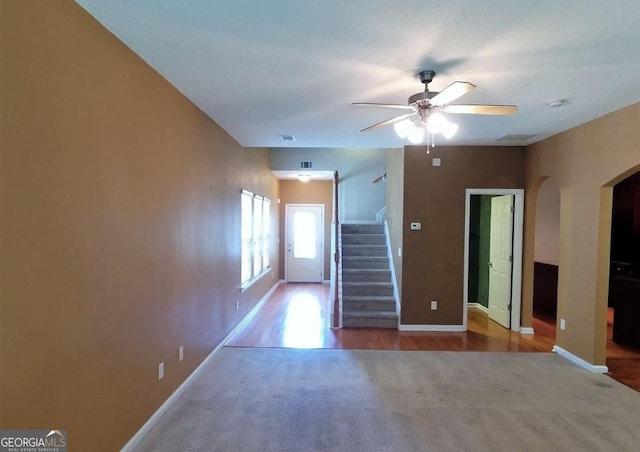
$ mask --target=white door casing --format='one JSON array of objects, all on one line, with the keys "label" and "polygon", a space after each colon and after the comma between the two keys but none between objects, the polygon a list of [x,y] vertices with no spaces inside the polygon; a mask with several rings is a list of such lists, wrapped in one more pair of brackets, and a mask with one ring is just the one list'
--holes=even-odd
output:
[{"label": "white door casing", "polygon": [[286,255],[285,266],[285,273],[287,282],[323,282],[324,255],[323,241],[324,233],[324,205],[310,204],[286,204],[285,209],[285,251]]},{"label": "white door casing", "polygon": [[510,319],[513,249],[513,196],[508,195],[493,197],[491,201],[490,257],[489,266],[489,317],[506,328],[510,328]]}]

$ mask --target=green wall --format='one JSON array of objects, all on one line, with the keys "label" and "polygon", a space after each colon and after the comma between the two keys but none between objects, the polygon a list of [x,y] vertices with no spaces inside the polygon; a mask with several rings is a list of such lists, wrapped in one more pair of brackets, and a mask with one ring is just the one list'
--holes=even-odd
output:
[{"label": "green wall", "polygon": [[478,303],[488,308],[488,299],[489,277],[487,264],[489,260],[490,223],[491,213],[491,201],[492,195],[472,195],[470,199],[469,273],[468,286],[468,301],[472,303]]}]

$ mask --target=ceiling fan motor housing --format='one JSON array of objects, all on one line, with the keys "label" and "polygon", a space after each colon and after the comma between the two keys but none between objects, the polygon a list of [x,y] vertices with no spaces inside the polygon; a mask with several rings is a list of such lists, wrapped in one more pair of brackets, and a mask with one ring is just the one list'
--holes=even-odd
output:
[{"label": "ceiling fan motor housing", "polygon": [[424,70],[418,73],[418,75],[422,83],[425,84],[425,88],[424,92],[417,93],[409,97],[408,102],[409,105],[415,105],[419,107],[423,107],[429,105],[431,97],[432,98],[439,93],[437,92],[430,92],[428,88],[428,84],[431,83],[436,73],[432,70]]},{"label": "ceiling fan motor housing", "polygon": [[418,73],[422,83],[425,84],[431,83],[431,82],[436,74],[435,71],[431,70],[425,70]]},{"label": "ceiling fan motor housing", "polygon": [[431,99],[439,93],[437,92],[424,91],[426,92],[416,93],[408,98],[408,105],[415,105],[420,106],[429,104],[430,99]]}]

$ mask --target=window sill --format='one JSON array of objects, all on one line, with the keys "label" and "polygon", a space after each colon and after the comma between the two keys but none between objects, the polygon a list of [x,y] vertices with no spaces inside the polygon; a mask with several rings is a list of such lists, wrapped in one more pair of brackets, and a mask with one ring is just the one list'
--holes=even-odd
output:
[{"label": "window sill", "polygon": [[241,294],[247,290],[269,273],[272,271],[272,267],[267,267],[267,268],[263,270],[260,274],[255,277],[242,285],[241,284],[240,290]]}]

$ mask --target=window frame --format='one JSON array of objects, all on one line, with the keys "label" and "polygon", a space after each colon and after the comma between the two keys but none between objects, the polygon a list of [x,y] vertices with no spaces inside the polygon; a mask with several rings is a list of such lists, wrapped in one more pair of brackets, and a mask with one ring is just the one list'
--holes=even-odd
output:
[{"label": "window frame", "polygon": [[240,284],[241,290],[245,290],[271,269],[270,262],[271,220],[271,199],[258,195],[248,190],[241,189],[241,269]]}]

